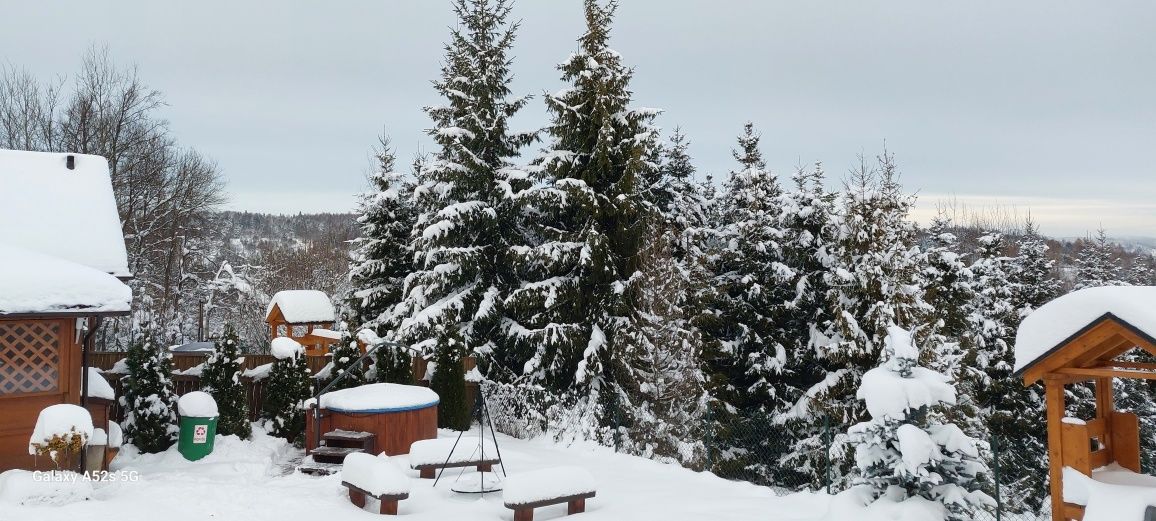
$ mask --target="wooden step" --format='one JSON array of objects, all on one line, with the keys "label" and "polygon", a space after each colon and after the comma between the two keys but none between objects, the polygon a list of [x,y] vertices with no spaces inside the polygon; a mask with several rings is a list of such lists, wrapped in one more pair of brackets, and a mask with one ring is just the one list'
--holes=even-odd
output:
[{"label": "wooden step", "polygon": [[341,471],[343,465],[339,463],[326,463],[314,461],[311,457],[307,456],[296,469],[305,474],[317,476],[325,476],[335,474]]},{"label": "wooden step", "polygon": [[374,433],[367,432],[340,430],[335,430],[322,435],[320,445],[332,447],[340,447],[359,448],[368,453],[372,453],[375,443],[376,437]]},{"label": "wooden step", "polygon": [[371,439],[375,437],[375,433],[356,431],[341,430],[339,429],[323,434],[321,439],[328,441],[332,440],[337,441],[353,441],[362,442],[367,439]]},{"label": "wooden step", "polygon": [[346,447],[322,446],[314,449],[310,454],[315,462],[320,463],[332,463],[341,464],[347,455],[354,453],[362,453],[367,451],[360,447]]}]

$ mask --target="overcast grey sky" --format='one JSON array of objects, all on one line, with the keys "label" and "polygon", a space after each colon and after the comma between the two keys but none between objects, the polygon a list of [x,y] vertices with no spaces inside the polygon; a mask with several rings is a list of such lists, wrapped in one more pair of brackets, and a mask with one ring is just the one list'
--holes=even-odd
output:
[{"label": "overcast grey sky", "polygon": [[[731,166],[730,147],[743,122],[752,119],[763,133],[763,151],[774,171],[787,175],[795,164],[822,161],[833,178],[842,176],[860,153],[875,155],[885,143],[899,161],[906,186],[920,193],[920,216],[948,195],[971,205],[1000,204],[1031,212],[1055,235],[1081,235],[1102,223],[1114,235],[1156,235],[1156,29],[1156,3],[1143,1],[1087,2],[1046,0],[1007,2],[847,1],[623,0],[613,32],[613,45],[635,69],[636,104],[666,109],[658,124],[669,130],[678,124],[689,134],[700,171],[723,176]],[[145,82],[164,93],[169,104],[164,113],[180,141],[215,157],[227,178],[234,209],[280,212],[347,210],[364,184],[368,150],[386,125],[403,160],[429,145],[422,105],[439,102],[428,82],[436,76],[452,15],[446,0],[241,1],[164,2],[153,0],[0,1],[0,59],[46,78],[72,72],[89,45],[106,45],[118,63],[137,64]],[[561,88],[554,65],[571,52],[583,27],[578,0],[520,0],[514,14],[523,21],[516,48],[515,91],[538,96],[516,121],[524,129],[545,123],[540,93]]]}]

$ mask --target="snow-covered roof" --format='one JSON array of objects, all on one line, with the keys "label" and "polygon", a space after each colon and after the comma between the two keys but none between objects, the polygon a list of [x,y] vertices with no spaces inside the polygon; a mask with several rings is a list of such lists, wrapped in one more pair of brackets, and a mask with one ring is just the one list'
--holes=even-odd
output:
[{"label": "snow-covered roof", "polygon": [[[111,183],[108,164],[104,157],[90,155],[0,150],[0,194],[4,195],[0,208],[0,243],[31,250],[69,261],[120,277],[130,276],[121,224]],[[74,169],[67,169],[67,156],[74,157]]]},{"label": "snow-covered roof", "polygon": [[1047,355],[1056,348],[1088,326],[1107,316],[1129,325],[1147,336],[1156,338],[1156,286],[1130,286],[1126,287],[1099,287],[1082,289],[1060,297],[1040,307],[1025,317],[1018,329],[1015,346],[1015,372],[1020,372]]},{"label": "snow-covered roof", "polygon": [[[10,314],[73,313],[120,313],[129,311],[132,297],[130,288],[114,276],[96,269],[61,258],[0,243],[0,315]],[[0,226],[2,231],[7,226]]]},{"label": "snow-covered roof", "polygon": [[330,299],[324,292],[316,290],[285,290],[275,294],[269,303],[266,313],[267,318],[272,313],[274,306],[278,307],[287,322],[292,323],[336,322],[336,315],[334,307]]},{"label": "snow-covered roof", "polygon": [[215,346],[214,342],[208,341],[196,341],[178,345],[170,346],[170,351],[176,353],[200,353],[215,351]]}]

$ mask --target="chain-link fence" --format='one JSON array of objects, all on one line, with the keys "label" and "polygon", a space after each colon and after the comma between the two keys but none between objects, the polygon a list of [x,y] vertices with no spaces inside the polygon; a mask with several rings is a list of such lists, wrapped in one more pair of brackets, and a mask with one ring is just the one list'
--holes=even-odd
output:
[{"label": "chain-link fence", "polygon": [[[612,402],[603,405],[567,401],[535,387],[485,383],[483,389],[496,430],[520,438],[548,436],[564,443],[576,440],[594,441],[619,451],[679,464],[697,470],[707,470],[726,479],[749,482],[768,487],[779,495],[818,490],[837,495],[848,486],[849,465],[850,459],[841,444],[847,428],[825,419],[799,442],[800,435],[765,414],[747,412],[720,417],[706,409],[697,421],[698,425],[673,425],[683,441],[674,448],[663,450],[654,441],[664,437],[652,430],[664,428],[661,422],[641,425],[625,416]],[[1026,450],[1016,439],[1002,440],[992,438],[980,455],[990,471],[981,478],[981,489],[996,501],[993,509],[973,513],[976,521],[1050,521],[1050,501],[1048,497],[1046,455]],[[599,410],[606,411],[606,422],[597,421]]]}]

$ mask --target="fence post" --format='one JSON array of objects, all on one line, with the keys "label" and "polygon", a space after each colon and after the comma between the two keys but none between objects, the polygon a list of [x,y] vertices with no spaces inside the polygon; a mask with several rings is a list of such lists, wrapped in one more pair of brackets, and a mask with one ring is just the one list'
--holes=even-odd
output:
[{"label": "fence post", "polygon": [[615,452],[620,452],[620,439],[621,435],[620,431],[621,425],[621,420],[619,399],[616,397],[613,402],[613,414],[612,412],[614,430],[613,431]]},{"label": "fence post", "polygon": [[713,414],[713,409],[708,405],[705,416],[705,434],[704,438],[705,444],[705,469],[703,470],[711,471],[713,467],[713,449],[714,441],[713,437],[714,433]]},{"label": "fence post", "polygon": [[994,488],[996,504],[996,521],[1002,521],[1002,499],[1000,491],[1000,483],[1001,479],[1000,472],[1000,458],[998,436],[994,435],[991,438],[991,445],[993,465]]},{"label": "fence post", "polygon": [[824,413],[823,420],[824,453],[825,467],[825,481],[826,491],[829,496],[831,493],[831,486],[832,482],[831,475],[831,461],[830,454],[832,439],[831,435],[830,418],[828,414]]}]

